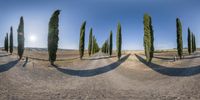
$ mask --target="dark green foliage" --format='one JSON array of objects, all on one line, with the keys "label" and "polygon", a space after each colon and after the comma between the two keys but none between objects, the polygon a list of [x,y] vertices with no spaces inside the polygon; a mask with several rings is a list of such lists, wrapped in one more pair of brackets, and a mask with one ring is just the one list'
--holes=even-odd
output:
[{"label": "dark green foliage", "polygon": [[82,59],[83,55],[84,57],[84,52],[85,38],[85,31],[86,21],[84,21],[80,29],[80,35],[79,48],[80,59]]},{"label": "dark green foliage", "polygon": [[24,25],[23,16],[22,18],[21,16],[20,21],[17,32],[18,32],[18,55],[20,59],[22,58],[24,50]]},{"label": "dark green foliage", "polygon": [[189,28],[188,29],[188,40],[187,38],[188,42],[188,53],[191,54],[192,52],[192,34]]},{"label": "dark green foliage", "polygon": [[150,58],[152,59],[153,58],[154,50],[154,34],[153,30],[152,21],[151,17],[149,15],[150,19],[150,29],[151,33],[150,31],[151,35],[151,46],[150,50],[151,48],[150,53]]},{"label": "dark green foliage", "polygon": [[108,40],[106,40],[105,45],[105,53],[108,54],[109,48]]},{"label": "dark green foliage", "polygon": [[117,28],[117,33],[116,40],[117,54],[118,60],[119,60],[121,56],[121,52],[122,38],[121,29],[121,25],[122,24],[118,23]]},{"label": "dark green foliage", "polygon": [[12,55],[13,51],[13,30],[11,26],[10,31],[10,52]]},{"label": "dark green foliage", "polygon": [[144,28],[144,45],[146,60],[147,62],[151,62],[152,58],[153,58],[154,48],[154,37],[152,23],[151,17],[147,14],[144,14],[144,22],[143,20]]},{"label": "dark green foliage", "polygon": [[58,26],[59,28],[59,18],[60,10],[56,10],[52,15],[49,22],[48,27],[48,48],[49,60],[52,65],[54,65],[54,63],[56,60],[56,54],[58,47],[59,36],[58,38],[59,31]]},{"label": "dark green foliage", "polygon": [[109,52],[109,44],[107,39],[102,46],[102,49],[101,49],[103,53],[104,53],[108,54]]},{"label": "dark green foliage", "polygon": [[196,50],[196,43],[195,36],[192,32],[192,52],[194,53]]},{"label": "dark green foliage", "polygon": [[95,36],[93,36],[92,45],[92,54],[94,54],[100,51],[98,50],[100,49],[97,43]]},{"label": "dark green foliage", "polygon": [[180,58],[181,59],[182,59],[183,53],[183,47],[182,34],[182,26],[180,21],[178,17],[176,20],[177,36],[177,49],[178,55]]},{"label": "dark green foliage", "polygon": [[94,44],[95,40],[95,36],[93,36],[92,39],[92,54],[96,53],[95,52],[95,47],[94,49],[95,46],[95,42]]},{"label": "dark green foliage", "polygon": [[196,51],[196,39],[194,34],[194,51]]},{"label": "dark green foliage", "polygon": [[7,32],[4,43],[4,47],[5,51],[9,52],[8,51],[8,34]]},{"label": "dark green foliage", "polygon": [[92,54],[96,53],[95,52],[95,47],[94,49],[95,42],[94,44],[95,38],[95,36],[93,36],[92,39]]},{"label": "dark green foliage", "polygon": [[110,35],[109,44],[109,54],[111,57],[112,53],[112,47],[113,49],[112,45],[113,47],[113,42],[112,31],[110,31]]},{"label": "dark green foliage", "polygon": [[192,32],[192,54],[194,51],[194,36]]},{"label": "dark green foliage", "polygon": [[89,57],[91,55],[92,51],[92,41],[93,43],[92,38],[93,38],[92,35],[93,37],[92,29],[91,27],[90,31],[89,40],[88,47],[88,51]]}]

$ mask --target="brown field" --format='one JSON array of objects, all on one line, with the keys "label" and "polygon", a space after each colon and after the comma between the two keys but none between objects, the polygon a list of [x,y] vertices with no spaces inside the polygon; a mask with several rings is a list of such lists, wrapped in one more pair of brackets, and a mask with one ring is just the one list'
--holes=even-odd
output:
[{"label": "brown field", "polygon": [[[17,59],[16,51],[12,56],[3,51],[0,51],[0,100],[200,100],[200,67],[199,63],[200,59],[200,52],[196,51],[193,55],[188,55],[186,50],[184,50],[184,59],[174,61],[174,56],[176,56],[176,51],[172,50],[156,51],[152,63],[146,63],[143,51],[122,51],[122,58],[118,61],[115,54],[110,57],[107,55],[100,52],[89,57],[86,52],[83,60],[79,60],[79,54],[77,50],[59,50],[57,53],[57,61],[55,62],[56,66],[49,65],[48,58],[48,52],[44,50],[33,49],[31,50],[26,49],[24,53],[24,59],[19,61]],[[27,56],[29,57],[28,62],[24,61]]]}]

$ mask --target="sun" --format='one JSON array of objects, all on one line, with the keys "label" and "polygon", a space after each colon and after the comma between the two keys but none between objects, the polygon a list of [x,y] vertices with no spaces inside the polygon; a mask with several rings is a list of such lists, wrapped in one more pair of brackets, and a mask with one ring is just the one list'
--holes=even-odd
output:
[{"label": "sun", "polygon": [[30,36],[30,41],[33,42],[37,41],[36,40],[36,37],[33,35]]}]

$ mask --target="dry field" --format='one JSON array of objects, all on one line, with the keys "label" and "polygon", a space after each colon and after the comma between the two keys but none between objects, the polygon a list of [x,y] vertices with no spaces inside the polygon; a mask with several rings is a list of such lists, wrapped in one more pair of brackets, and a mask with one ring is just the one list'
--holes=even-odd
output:
[{"label": "dry field", "polygon": [[199,66],[200,59],[200,52],[190,55],[185,54],[184,59],[175,61],[173,61],[173,57],[176,55],[176,51],[160,51],[156,53],[152,63],[145,63],[143,51],[123,51],[122,59],[118,61],[114,55],[110,57],[100,52],[90,57],[86,54],[83,60],[79,60],[78,51],[68,50],[58,50],[58,61],[55,62],[56,66],[50,66],[48,62],[48,53],[44,50],[38,50],[26,50],[24,55],[30,57],[27,63],[24,60],[18,61],[16,55],[8,55],[6,52],[0,51],[0,100],[200,100],[200,64]]}]

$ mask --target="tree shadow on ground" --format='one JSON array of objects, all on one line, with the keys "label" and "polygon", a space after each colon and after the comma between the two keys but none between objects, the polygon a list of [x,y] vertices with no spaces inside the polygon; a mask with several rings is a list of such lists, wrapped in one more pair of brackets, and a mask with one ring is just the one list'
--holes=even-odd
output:
[{"label": "tree shadow on ground", "polygon": [[163,57],[155,56],[153,57],[159,59],[164,60],[175,60],[171,57]]},{"label": "tree shadow on ground", "polygon": [[69,69],[59,68],[59,67],[55,65],[56,69],[61,72],[69,75],[83,77],[89,77],[94,76],[108,72],[115,69],[116,68],[125,61],[127,60],[130,55],[129,53],[128,55],[127,55],[120,59],[120,60],[108,65],[94,69],[82,70],[77,70]]},{"label": "tree shadow on ground", "polygon": [[117,56],[102,56],[104,57],[91,58],[85,59],[87,58],[81,59],[84,60],[97,60],[104,59],[113,58]]},{"label": "tree shadow on ground", "polygon": [[161,74],[167,75],[170,76],[180,76],[178,77],[190,76],[195,75],[200,73],[200,65],[196,66],[193,66],[185,68],[172,68],[160,65],[150,62],[145,62],[147,61],[143,58],[135,54],[135,55],[140,62],[141,62],[153,70]]},{"label": "tree shadow on ground", "polygon": [[28,62],[28,57],[26,57],[26,59],[23,65],[24,68],[27,64]]},{"label": "tree shadow on ground", "polygon": [[20,60],[16,60],[12,61],[2,65],[0,65],[0,73],[3,72],[7,71],[16,65],[19,61]]},{"label": "tree shadow on ground", "polygon": [[[172,57],[165,57],[155,56],[153,57],[158,59],[165,60],[174,60],[174,58]],[[192,56],[188,57],[186,56],[182,59],[191,59],[200,58],[200,56]],[[178,56],[178,58],[179,58],[179,57]]]}]

